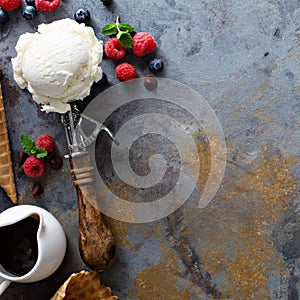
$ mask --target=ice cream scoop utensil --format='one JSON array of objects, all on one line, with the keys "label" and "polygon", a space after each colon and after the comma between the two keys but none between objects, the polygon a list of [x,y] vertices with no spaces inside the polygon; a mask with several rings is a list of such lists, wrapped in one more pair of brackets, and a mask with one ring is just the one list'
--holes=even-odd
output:
[{"label": "ice cream scoop utensil", "polygon": [[107,127],[91,119],[90,122],[96,122],[94,130],[91,135],[87,136],[81,127],[81,123],[82,117],[76,107],[72,103],[70,111],[62,115],[62,121],[65,127],[68,146],[70,152],[68,156],[70,163],[72,180],[75,185],[78,199],[79,221],[78,238],[80,254],[85,264],[95,271],[102,271],[106,269],[113,263],[115,256],[115,240],[105,218],[100,210],[95,185],[95,171],[86,148],[90,144],[94,141],[101,130],[105,130],[113,138],[112,134]]}]

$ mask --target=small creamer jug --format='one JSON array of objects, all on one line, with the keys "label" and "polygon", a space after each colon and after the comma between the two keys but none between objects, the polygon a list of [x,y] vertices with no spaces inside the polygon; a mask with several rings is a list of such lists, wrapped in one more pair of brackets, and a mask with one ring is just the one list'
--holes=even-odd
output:
[{"label": "small creamer jug", "polygon": [[46,210],[37,206],[31,205],[18,205],[5,210],[0,215],[0,241],[1,245],[0,250],[0,295],[4,292],[11,282],[28,283],[41,280],[49,276],[55,272],[60,265],[65,255],[66,249],[66,237],[61,225],[55,217]]}]

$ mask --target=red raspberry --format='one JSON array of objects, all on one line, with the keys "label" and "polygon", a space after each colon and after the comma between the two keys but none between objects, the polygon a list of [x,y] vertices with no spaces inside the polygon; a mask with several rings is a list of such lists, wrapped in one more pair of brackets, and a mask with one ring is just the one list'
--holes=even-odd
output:
[{"label": "red raspberry", "polygon": [[137,78],[136,77],[136,70],[133,65],[132,65],[128,63],[122,63],[118,65],[117,66],[115,70],[116,77],[121,81],[125,81],[133,79]]},{"label": "red raspberry", "polygon": [[132,47],[134,54],[140,57],[144,56],[151,53],[152,52],[156,49],[156,42],[153,36],[145,32],[138,32],[140,33],[136,33],[133,38],[133,45]]},{"label": "red raspberry", "polygon": [[120,42],[117,38],[113,37],[114,38],[111,38],[105,43],[104,50],[108,58],[115,60],[118,60],[126,56],[126,49]]},{"label": "red raspberry", "polygon": [[36,143],[35,143],[37,147],[43,148],[48,152],[52,152],[54,149],[54,141],[51,135],[47,134],[42,134],[37,138]]},{"label": "red raspberry", "polygon": [[36,158],[35,156],[29,156],[25,161],[23,166],[24,172],[28,177],[38,177],[44,174],[45,170],[45,165],[44,161],[40,158]]},{"label": "red raspberry", "polygon": [[0,7],[5,10],[7,11],[11,11],[17,8],[22,4],[22,0],[0,0]]},{"label": "red raspberry", "polygon": [[44,13],[50,12],[55,10],[59,7],[60,3],[60,0],[35,0],[35,5],[38,10]]}]

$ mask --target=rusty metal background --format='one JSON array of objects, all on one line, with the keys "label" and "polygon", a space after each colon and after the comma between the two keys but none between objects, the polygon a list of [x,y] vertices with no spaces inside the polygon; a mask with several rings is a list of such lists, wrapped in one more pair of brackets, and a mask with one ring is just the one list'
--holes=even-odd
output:
[{"label": "rusty metal background", "polygon": [[[201,128],[195,137],[201,157],[201,175],[196,190],[183,207],[165,219],[152,223],[135,225],[110,220],[117,239],[118,254],[115,264],[108,270],[100,274],[101,279],[121,300],[183,299],[300,299],[300,213],[299,184],[300,46],[300,0],[253,0],[249,1],[181,0],[113,0],[112,6],[104,7],[100,1],[65,1],[56,12],[38,15],[33,21],[25,21],[20,8],[10,13],[11,19],[8,24],[0,25],[1,68],[5,75],[2,85],[15,173],[18,168],[17,151],[21,149],[20,136],[24,133],[35,137],[44,132],[52,134],[56,141],[56,152],[62,156],[68,151],[59,114],[44,114],[32,100],[29,93],[18,88],[13,79],[10,59],[16,55],[14,48],[20,33],[36,31],[38,24],[68,17],[72,18],[76,7],[86,6],[91,11],[93,27],[98,38],[102,38],[101,26],[114,21],[118,14],[124,22],[135,24],[137,31],[147,31],[154,35],[158,43],[157,56],[163,59],[166,68],[156,76],[173,79],[188,85],[200,93],[216,112],[225,133],[228,151],[227,167],[221,188],[212,202],[204,209],[195,209],[194,201],[199,197],[209,171],[210,151]],[[63,169],[48,170],[40,180],[46,189],[43,195],[31,197],[31,188],[35,180],[16,174],[16,181],[20,204],[34,204],[46,208],[60,220],[67,234],[68,248],[65,260],[57,272],[44,281],[31,284],[12,284],[0,298],[6,300],[49,299],[71,273],[86,269],[79,256],[77,246],[77,199],[71,181],[68,162],[64,161]],[[115,192],[124,195],[128,192],[119,182],[105,158],[109,150],[109,143],[101,134],[96,141],[102,155],[97,156],[99,172]],[[147,63],[153,55],[142,59],[129,55],[125,60],[134,64],[140,77],[149,74]],[[172,161],[176,160],[176,150],[159,138],[155,143],[159,151]],[[153,136],[147,140],[138,140],[132,153],[152,153]],[[115,62],[105,59],[102,64],[111,84],[117,83],[114,73]],[[111,127],[117,128],[126,114],[119,113],[108,121]],[[0,211],[11,205],[5,194],[0,190]],[[146,161],[137,161],[132,164],[137,172],[143,172],[147,167]],[[181,111],[172,111],[180,121],[187,122],[189,117]],[[172,186],[178,168],[175,163],[170,179],[167,189]],[[101,91],[95,86],[92,97]],[[136,104],[135,110],[145,109]],[[160,105],[161,112],[168,109]]]}]

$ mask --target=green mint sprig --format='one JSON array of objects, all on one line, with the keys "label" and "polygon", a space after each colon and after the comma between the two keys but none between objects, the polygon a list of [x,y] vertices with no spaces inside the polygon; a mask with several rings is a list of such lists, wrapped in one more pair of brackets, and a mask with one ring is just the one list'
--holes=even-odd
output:
[{"label": "green mint sprig", "polygon": [[102,34],[107,35],[116,35],[116,37],[124,47],[128,48],[132,48],[133,43],[132,36],[129,34],[135,30],[134,26],[131,25],[126,23],[120,23],[119,20],[119,16],[117,16],[116,22],[111,24],[106,24],[102,29]]},{"label": "green mint sprig", "polygon": [[37,147],[34,142],[29,136],[25,135],[21,135],[21,144],[25,152],[29,154],[30,155],[34,155],[38,158],[42,158],[47,156],[48,152],[43,148]]}]

